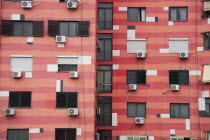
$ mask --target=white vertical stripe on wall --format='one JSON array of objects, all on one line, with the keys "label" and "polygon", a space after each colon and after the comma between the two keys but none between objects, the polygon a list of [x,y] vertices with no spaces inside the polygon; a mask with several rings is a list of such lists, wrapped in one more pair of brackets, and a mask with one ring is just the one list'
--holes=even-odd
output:
[{"label": "white vertical stripe on wall", "polygon": [[200,98],[198,99],[199,111],[205,111],[205,98]]}]

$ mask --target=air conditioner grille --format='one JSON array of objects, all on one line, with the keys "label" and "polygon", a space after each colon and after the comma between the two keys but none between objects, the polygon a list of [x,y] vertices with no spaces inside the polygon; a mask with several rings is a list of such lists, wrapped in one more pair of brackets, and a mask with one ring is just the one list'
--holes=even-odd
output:
[{"label": "air conditioner grille", "polygon": [[11,112],[11,110],[10,109],[6,109],[5,112],[6,114],[10,114]]},{"label": "air conditioner grille", "polygon": [[72,2],[68,2],[68,7],[72,7],[73,6]]},{"label": "air conditioner grille", "polygon": [[70,109],[69,112],[69,114],[74,114],[74,109]]},{"label": "air conditioner grille", "polygon": [[185,57],[185,53],[183,51],[181,54],[181,57]]},{"label": "air conditioner grille", "polygon": [[22,2],[22,6],[27,6],[28,4],[28,2],[24,1]]},{"label": "air conditioner grille", "polygon": [[142,57],[142,53],[141,52],[137,54],[139,55],[137,56]]},{"label": "air conditioner grille", "polygon": [[57,41],[62,41],[62,37],[61,36],[57,36]]}]

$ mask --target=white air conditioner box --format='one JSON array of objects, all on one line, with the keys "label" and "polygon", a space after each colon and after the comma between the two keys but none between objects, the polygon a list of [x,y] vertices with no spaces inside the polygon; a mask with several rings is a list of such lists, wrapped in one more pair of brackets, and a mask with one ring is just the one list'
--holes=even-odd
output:
[{"label": "white air conditioner box", "polygon": [[178,91],[179,89],[179,85],[171,85],[171,90],[174,91]]},{"label": "white air conditioner box", "polygon": [[56,42],[59,43],[66,43],[66,37],[64,36],[56,36]]},{"label": "white air conditioner box", "polygon": [[188,58],[188,53],[184,52],[181,52],[180,54],[180,58]]},{"label": "white air conditioner box", "polygon": [[137,90],[137,85],[135,84],[129,84],[129,90]]},{"label": "white air conditioner box", "polygon": [[145,58],[146,57],[146,53],[142,52],[138,52],[137,54],[137,58]]},{"label": "white air conditioner box", "polygon": [[77,7],[77,2],[68,1],[67,4],[67,8],[72,9],[76,9]]},{"label": "white air conditioner box", "polygon": [[13,71],[12,73],[12,77],[17,78],[21,78],[21,71]]},{"label": "white air conditioner box", "polygon": [[73,116],[77,116],[79,114],[78,109],[79,108],[69,108],[68,111],[68,115]]},{"label": "white air conditioner box", "polygon": [[72,78],[78,78],[78,72],[76,71],[70,71],[70,73],[69,77]]},{"label": "white air conditioner box", "polygon": [[15,115],[15,109],[10,109],[8,108],[4,110],[5,115],[10,116]]},{"label": "white air conditioner box", "polygon": [[24,8],[32,8],[32,2],[30,1],[22,1],[21,3],[21,7]]},{"label": "white air conditioner box", "polygon": [[144,118],[142,117],[135,117],[135,124],[144,124]]}]

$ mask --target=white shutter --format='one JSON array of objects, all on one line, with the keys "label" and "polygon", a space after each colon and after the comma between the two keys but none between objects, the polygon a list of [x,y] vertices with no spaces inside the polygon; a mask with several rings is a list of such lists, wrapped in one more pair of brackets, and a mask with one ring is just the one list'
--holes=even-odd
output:
[{"label": "white shutter", "polygon": [[175,39],[172,38],[170,39],[169,40],[169,45],[170,53],[177,53],[184,52],[188,52],[188,39],[183,39],[185,38],[181,39],[183,38],[178,39],[180,38],[173,38]]},{"label": "white shutter", "polygon": [[33,63],[33,58],[31,57],[26,57],[22,56],[20,57],[11,57],[11,71],[17,71],[26,72],[30,72],[32,71]]},{"label": "white shutter", "polygon": [[136,53],[141,52],[146,53],[146,40],[128,40],[127,43],[127,52],[130,53]]},{"label": "white shutter", "polygon": [[142,8],[141,11],[141,17],[142,19],[140,20],[145,21],[146,21],[146,9]]},{"label": "white shutter", "polygon": [[58,64],[78,64],[79,58],[80,57],[65,57],[59,56],[57,60]]},{"label": "white shutter", "polygon": [[210,65],[204,65],[203,80],[202,78],[203,83],[209,83],[210,81]]}]

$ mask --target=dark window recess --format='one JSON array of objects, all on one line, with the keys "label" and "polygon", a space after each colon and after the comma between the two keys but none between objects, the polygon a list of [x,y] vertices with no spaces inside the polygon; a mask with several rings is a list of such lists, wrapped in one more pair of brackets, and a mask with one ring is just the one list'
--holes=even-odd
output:
[{"label": "dark window recess", "polygon": [[190,118],[189,109],[189,104],[179,103],[171,103],[170,106],[170,118]]},{"label": "dark window recess", "polygon": [[128,8],[128,21],[146,21],[146,8]]},{"label": "dark window recess", "polygon": [[130,117],[146,117],[146,103],[127,103],[127,116]]},{"label": "dark window recess", "polygon": [[55,131],[55,140],[76,140],[76,129],[72,128],[56,128]]},{"label": "dark window recess", "polygon": [[[59,0],[59,2],[68,2],[70,0]],[[71,0],[71,2],[78,2],[78,0]]]},{"label": "dark window recess", "polygon": [[210,98],[206,98],[205,101],[205,111],[199,111],[199,117],[210,117]]},{"label": "dark window recess", "polygon": [[76,92],[57,92],[56,95],[56,108],[77,108],[78,97],[78,93]]},{"label": "dark window recess", "polygon": [[101,30],[112,30],[113,28],[113,4],[111,3],[99,3],[98,6],[98,29]]},{"label": "dark window recess", "polygon": [[146,84],[146,70],[127,70],[127,84]]},{"label": "dark window recess", "polygon": [[78,65],[76,64],[58,64],[58,72],[63,72],[76,71],[78,70]]},{"label": "dark window recess", "polygon": [[111,126],[112,124],[112,98],[110,97],[98,97],[97,100],[97,105],[99,114],[97,114],[97,125],[100,126]]},{"label": "dark window recess", "polygon": [[112,59],[112,34],[98,34],[98,45],[99,45],[97,56],[98,61],[111,61]]},{"label": "dark window recess", "polygon": [[[27,1],[25,0],[6,0],[9,1]],[[33,0],[26,0],[29,1],[35,1]]]},{"label": "dark window recess", "polygon": [[170,70],[169,73],[169,84],[173,84],[184,85],[189,85],[189,71],[187,70]]},{"label": "dark window recess", "polygon": [[32,36],[36,37],[43,36],[44,26],[44,22],[42,21],[18,21],[6,20],[2,20],[2,35],[15,36]]},{"label": "dark window recess", "polygon": [[29,130],[27,129],[8,129],[7,132],[7,140],[29,140]]},{"label": "dark window recess", "polygon": [[33,92],[29,91],[10,91],[9,94],[9,107],[16,108],[20,108],[18,107],[23,108],[31,107],[31,93]]},{"label": "dark window recess", "polygon": [[169,10],[169,20],[172,21],[187,21],[188,19],[188,8],[186,7],[170,7]]},{"label": "dark window recess", "polygon": [[78,36],[85,37],[89,36],[89,30],[90,22],[88,21],[60,21],[48,20],[48,35],[51,36],[61,35],[64,36],[74,37]]},{"label": "dark window recess", "polygon": [[110,65],[100,65],[99,67],[98,65],[97,76],[97,85],[98,93],[112,93],[112,66]]},{"label": "dark window recess", "polygon": [[204,47],[205,50],[210,50],[210,32],[207,32],[203,33]]},{"label": "dark window recess", "polygon": [[100,140],[112,140],[112,130],[97,130],[97,134],[98,132],[100,136]]}]

